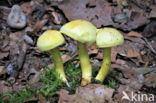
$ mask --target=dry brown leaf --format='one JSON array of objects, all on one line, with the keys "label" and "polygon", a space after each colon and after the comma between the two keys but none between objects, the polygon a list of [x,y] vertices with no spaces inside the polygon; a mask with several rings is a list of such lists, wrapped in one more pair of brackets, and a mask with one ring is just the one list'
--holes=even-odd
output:
[{"label": "dry brown leaf", "polygon": [[116,49],[118,53],[119,54],[123,56],[125,56],[129,58],[134,57],[139,57],[140,55],[140,49],[142,49],[144,45],[140,45],[140,44],[128,41],[125,41],[123,45],[116,47]]},{"label": "dry brown leaf", "polygon": [[63,17],[60,13],[54,12],[51,13],[51,14],[54,19],[53,22],[56,24],[62,24],[63,22]]},{"label": "dry brown leaf", "polygon": [[129,49],[127,55],[128,58],[134,57],[138,57],[140,55],[138,51],[136,51],[133,49]]},{"label": "dry brown leaf", "polygon": [[32,7],[31,2],[24,2],[21,6],[22,10],[25,14],[27,16],[31,15],[33,11],[35,8],[35,6],[33,6]]},{"label": "dry brown leaf", "polygon": [[140,33],[132,31],[127,34],[127,36],[132,37],[130,36],[134,37],[141,38],[143,37]]},{"label": "dry brown leaf", "polygon": [[5,81],[1,80],[0,83],[0,93],[4,93],[13,89],[12,88],[11,86],[7,86]]},{"label": "dry brown leaf", "polygon": [[111,16],[113,12],[113,7],[109,6],[108,2],[107,1],[99,0],[75,0],[77,1],[69,0],[65,0],[64,2],[60,3],[61,4],[57,6],[62,10],[63,10],[63,11],[65,15],[70,21],[72,20],[79,19],[83,19],[88,20],[90,21],[98,27],[110,25],[114,24],[113,23],[112,18]]},{"label": "dry brown leaf", "polygon": [[47,23],[48,19],[44,19],[40,21],[39,21],[34,25],[33,30],[33,31],[38,32],[40,30],[41,30],[42,27]]},{"label": "dry brown leaf", "polygon": [[88,48],[88,53],[89,55],[93,54],[97,54],[98,53],[98,49],[96,45],[96,44],[86,47]]},{"label": "dry brown leaf", "polygon": [[4,69],[4,66],[0,66],[0,75]]},{"label": "dry brown leaf", "polygon": [[5,53],[1,52],[0,53],[0,59],[2,59],[8,56],[10,54],[7,52],[3,52]]},{"label": "dry brown leaf", "polygon": [[17,91],[16,92],[23,89],[25,86],[26,85],[21,84],[23,83],[18,82],[18,79],[16,83],[14,83],[12,87],[13,91]]},{"label": "dry brown leaf", "polygon": [[110,88],[104,87],[104,85],[96,84],[90,84],[84,87],[81,87],[77,88],[76,93],[74,95],[70,95],[69,96],[68,91],[64,90],[61,90],[60,93],[59,103],[115,103],[112,101],[112,97],[114,90]]},{"label": "dry brown leaf", "polygon": [[114,47],[111,49],[111,61],[114,62],[116,61],[117,51]]},{"label": "dry brown leaf", "polygon": [[66,54],[65,54],[63,55],[62,56],[63,63],[68,61],[68,60],[72,57]]},{"label": "dry brown leaf", "polygon": [[1,76],[7,73],[7,69],[3,66],[0,66],[0,76]]},{"label": "dry brown leaf", "polygon": [[129,40],[136,43],[140,43],[141,44],[139,45],[144,44],[146,43],[140,38],[130,37],[126,35],[126,36],[123,37],[127,40]]},{"label": "dry brown leaf", "polygon": [[126,85],[120,85],[120,86],[117,91],[117,92],[114,97],[117,102],[120,103],[128,103],[130,102],[125,99],[126,100],[122,100],[122,98],[124,95],[123,96],[123,91],[126,92],[129,97],[131,96],[131,93],[132,91],[135,92],[135,90]]},{"label": "dry brown leaf", "polygon": [[44,98],[42,94],[39,94],[38,97],[39,100],[38,103],[50,103],[50,101],[48,101]]},{"label": "dry brown leaf", "polygon": [[[148,20],[146,16],[145,17],[145,12],[140,8],[135,5],[130,5],[127,4],[127,0],[117,0],[122,2],[119,2],[119,5],[126,6],[130,7],[127,13],[126,13],[122,11],[121,10],[121,14],[124,14],[126,20],[124,20],[120,23],[114,23],[113,20],[115,20],[116,16],[114,16],[118,13],[119,13],[117,9],[120,7],[113,6],[106,0],[79,0],[75,1],[71,0],[68,0],[61,3],[58,6],[64,13],[67,18],[71,21],[77,19],[84,19],[89,21],[96,25],[96,27],[100,27],[113,25],[114,27],[122,29],[127,31],[127,30],[129,31],[133,29],[135,29],[148,23]],[[131,7],[129,6],[133,6]]]},{"label": "dry brown leaf", "polygon": [[117,0],[118,7],[119,6],[128,6],[128,1],[126,0]]},{"label": "dry brown leaf", "polygon": [[103,57],[103,53],[102,52],[98,52],[97,56],[96,57],[97,59],[101,59],[102,61]]},{"label": "dry brown leaf", "polygon": [[150,18],[156,18],[156,5],[153,5],[152,7],[152,11],[150,13]]},{"label": "dry brown leaf", "polygon": [[25,99],[23,103],[33,102],[37,102],[38,100],[38,98],[34,97],[30,97],[32,98]]},{"label": "dry brown leaf", "polygon": [[31,74],[35,74],[34,75],[29,82],[33,84],[34,83],[38,82],[40,80],[40,76],[41,72],[36,70],[35,68],[31,68],[30,71],[29,77]]},{"label": "dry brown leaf", "polygon": [[146,75],[145,76],[146,80],[144,84],[149,87],[151,87],[155,88],[156,86],[156,73],[151,73]]},{"label": "dry brown leaf", "polygon": [[119,64],[121,65],[117,64],[111,64],[111,68],[115,68],[121,71],[123,74],[125,78],[136,78],[138,75],[138,73],[131,67],[127,65],[123,65]]}]

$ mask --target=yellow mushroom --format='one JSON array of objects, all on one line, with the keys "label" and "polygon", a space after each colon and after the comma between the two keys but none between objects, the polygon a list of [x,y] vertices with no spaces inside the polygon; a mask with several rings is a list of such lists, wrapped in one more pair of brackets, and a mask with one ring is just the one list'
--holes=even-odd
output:
[{"label": "yellow mushroom", "polygon": [[91,82],[92,74],[92,69],[89,59],[88,52],[86,48],[86,44],[93,44],[95,42],[96,38],[96,28],[93,24],[88,21],[84,20],[76,20],[69,22],[62,26],[62,28],[60,30],[62,33],[70,37],[75,40],[77,40],[78,52],[81,66],[82,74],[82,80],[81,84],[82,86],[86,85]]},{"label": "yellow mushroom", "polygon": [[49,51],[51,55],[52,60],[53,60],[56,71],[57,72],[58,72],[63,82],[67,83],[67,81],[64,71],[64,69],[61,56],[59,51],[58,46],[59,46],[65,43],[65,39],[64,38],[60,32],[55,30],[49,30],[45,31],[38,39],[37,42],[37,46],[40,51]]},{"label": "yellow mushroom", "polygon": [[113,28],[111,28],[105,27],[107,28],[99,29],[98,29],[97,33],[96,44],[99,48],[103,48],[103,60],[102,65],[99,72],[98,73],[95,79],[96,80],[100,80],[98,81],[103,82],[109,71],[111,60],[111,47],[115,46],[120,45],[124,42],[124,38],[123,37],[119,31]]}]

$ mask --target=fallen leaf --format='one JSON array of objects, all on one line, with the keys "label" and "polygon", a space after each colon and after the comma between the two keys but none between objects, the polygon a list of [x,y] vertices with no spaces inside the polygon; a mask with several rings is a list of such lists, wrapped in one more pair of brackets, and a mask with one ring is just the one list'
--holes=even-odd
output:
[{"label": "fallen leaf", "polygon": [[123,45],[116,47],[117,53],[123,56],[130,58],[135,57],[139,57],[140,55],[140,49],[144,47],[144,45],[140,45],[140,44],[128,41],[125,41]]},{"label": "fallen leaf", "polygon": [[127,34],[127,36],[132,37],[130,36],[134,37],[141,38],[143,37],[140,33],[132,31]]},{"label": "fallen leaf", "polygon": [[151,11],[149,16],[151,17],[149,18],[156,18],[156,5],[153,5],[152,7],[152,11]]},{"label": "fallen leaf", "polygon": [[144,46],[145,42],[142,40],[144,39],[134,37],[130,37],[126,35],[127,36],[124,36],[125,39],[133,42],[138,43],[141,45],[142,43]]},{"label": "fallen leaf", "polygon": [[136,67],[133,69],[141,75],[138,76],[138,80],[143,84],[149,87],[151,87],[155,88],[156,86],[156,67],[148,68],[150,67],[142,67],[138,68],[140,67]]},{"label": "fallen leaf", "polygon": [[115,68],[121,71],[123,74],[125,78],[136,78],[138,75],[138,73],[131,67],[127,65],[123,65],[119,64],[121,65],[117,64],[111,64],[111,68]]},{"label": "fallen leaf", "polygon": [[112,46],[111,53],[111,60],[112,62],[116,62],[117,50],[113,47]]},{"label": "fallen leaf", "polygon": [[[114,98],[118,103],[128,103],[130,102],[126,99],[122,99],[123,95],[124,96],[123,92],[124,92],[130,97],[131,97],[131,93],[134,92],[136,92],[136,90],[135,90],[130,87],[126,85],[119,85],[121,86],[117,89],[117,93],[115,94]],[[121,101],[122,101],[123,102],[121,102]]]},{"label": "fallen leaf", "polygon": [[61,14],[56,12],[52,12],[51,14],[54,19],[53,22],[56,24],[63,24],[64,23],[64,19],[62,15]]},{"label": "fallen leaf", "polygon": [[7,86],[5,81],[1,80],[0,83],[0,93],[4,93],[13,89],[11,88],[13,87]]},{"label": "fallen leaf", "polygon": [[17,91],[16,92],[23,89],[24,87],[25,89],[25,85],[24,85],[21,83],[17,81],[18,82],[14,83],[12,87],[13,91]]},{"label": "fallen leaf", "polygon": [[88,53],[89,55],[96,54],[98,53],[98,49],[96,45],[96,44],[86,47],[88,48]]},{"label": "fallen leaf", "polygon": [[38,101],[38,98],[34,97],[30,97],[32,98],[25,99],[23,103],[36,102]]},{"label": "fallen leaf", "polygon": [[39,100],[38,103],[50,103],[50,101],[48,101],[44,98],[42,94],[39,94],[38,97]]},{"label": "fallen leaf", "polygon": [[21,6],[22,9],[26,16],[27,16],[31,15],[33,11],[35,8],[35,6],[31,5],[31,2],[24,2]]},{"label": "fallen leaf", "polygon": [[126,0],[117,0],[118,7],[119,6],[128,6],[128,1]]},{"label": "fallen leaf", "polygon": [[40,29],[41,31],[41,29],[48,21],[48,19],[43,19],[43,20],[36,22],[36,23],[33,28],[34,33],[35,32],[38,32]]},{"label": "fallen leaf", "polygon": [[59,103],[116,103],[112,101],[112,97],[114,90],[110,88],[108,88],[102,85],[98,84],[90,84],[84,87],[81,87],[77,88],[76,93],[72,95],[69,95],[68,91],[64,90],[61,90],[60,93]]},{"label": "fallen leaf", "polygon": [[97,0],[78,0],[74,1],[72,0],[69,0],[65,1],[59,4],[58,7],[62,10],[63,10],[64,13],[67,18],[71,21],[77,19],[84,19],[90,21],[98,27],[104,26],[113,25],[112,17],[111,16],[113,12],[113,7],[109,6],[109,3],[107,1]]},{"label": "fallen leaf", "polygon": [[145,75],[145,78],[146,80],[144,84],[149,87],[151,87],[155,88],[156,86],[156,70],[155,73],[152,73]]},{"label": "fallen leaf", "polygon": [[[113,4],[108,1],[96,0],[80,0],[76,1],[68,0],[69,1],[65,1],[59,4],[58,7],[63,11],[65,15],[68,19],[70,21],[77,19],[84,19],[89,21],[96,25],[97,28],[105,26],[110,26],[110,25],[121,29],[127,31],[131,31],[129,30],[135,29],[144,25],[148,23],[149,22],[146,16],[145,15],[146,12],[145,12],[140,8],[135,5],[128,5],[127,4],[128,1],[126,0],[117,0],[120,1],[119,4],[120,5],[128,6],[128,12],[126,13],[122,11],[121,12],[118,17],[123,17],[123,20],[120,21],[122,22],[116,23],[113,22],[116,20],[116,15],[118,15],[119,11],[116,9],[120,8],[117,6],[113,6]],[[122,15],[122,16],[120,15],[121,13]]]},{"label": "fallen leaf", "polygon": [[117,59],[115,62],[115,63],[123,65],[126,65],[127,62],[125,60],[121,59]]},{"label": "fallen leaf", "polygon": [[103,60],[103,52],[98,52],[97,56],[95,57],[98,59]]},{"label": "fallen leaf", "polygon": [[58,103],[74,103],[76,96],[74,95],[69,95],[69,92],[66,90],[64,90],[62,89],[59,94],[59,96],[60,94],[59,101]]},{"label": "fallen leaf", "polygon": [[30,79],[29,77],[30,81],[29,82],[33,84],[39,81],[40,80],[40,76],[41,72],[36,70],[35,68],[31,68],[30,71],[29,76],[33,74],[34,74],[32,78]]},{"label": "fallen leaf", "polygon": [[0,59],[2,59],[8,56],[10,54],[7,52],[0,52]]},{"label": "fallen leaf", "polygon": [[63,56],[62,54],[62,59],[63,63],[67,61],[72,57],[66,54],[64,54]]}]

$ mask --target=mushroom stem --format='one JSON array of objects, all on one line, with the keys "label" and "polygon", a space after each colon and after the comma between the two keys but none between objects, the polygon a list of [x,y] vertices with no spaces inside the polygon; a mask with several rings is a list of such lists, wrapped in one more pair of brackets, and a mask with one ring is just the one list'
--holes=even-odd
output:
[{"label": "mushroom stem", "polygon": [[64,69],[62,59],[58,48],[57,47],[55,48],[50,51],[51,57],[52,61],[53,60],[56,72],[59,73],[60,76],[63,81],[63,82],[67,82],[66,77],[64,71]]},{"label": "mushroom stem", "polygon": [[111,47],[106,47],[108,48],[104,48],[103,51],[103,60],[102,65],[99,72],[98,73],[95,79],[96,80],[100,80],[98,81],[103,82],[109,71],[110,66],[111,62]]},{"label": "mushroom stem", "polygon": [[81,85],[84,86],[88,84],[89,83],[90,83],[92,75],[92,68],[90,62],[89,57],[86,47],[87,46],[83,43],[79,42],[77,43],[78,47],[78,52],[81,66],[82,74],[82,78]]}]

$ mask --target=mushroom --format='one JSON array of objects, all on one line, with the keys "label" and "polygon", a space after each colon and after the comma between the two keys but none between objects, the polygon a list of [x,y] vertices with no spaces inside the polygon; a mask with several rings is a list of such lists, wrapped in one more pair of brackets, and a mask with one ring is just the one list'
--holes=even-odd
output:
[{"label": "mushroom", "polygon": [[62,33],[72,38],[73,39],[77,40],[78,52],[79,57],[81,66],[82,74],[82,78],[81,85],[83,86],[88,84],[89,83],[90,83],[92,76],[92,69],[89,58],[87,49],[86,48],[86,44],[90,44],[90,45],[94,43],[96,39],[96,28],[93,24],[88,21],[84,20],[76,20],[69,22],[62,26],[60,30]]},{"label": "mushroom", "polygon": [[115,46],[120,45],[124,42],[124,38],[123,37],[119,31],[113,28],[105,27],[107,28],[99,29],[97,31],[96,46],[97,44],[98,48],[103,48],[103,60],[102,65],[99,72],[98,73],[95,79],[96,80],[100,80],[98,81],[103,82],[108,73],[110,67],[111,61],[111,47]]},{"label": "mushroom", "polygon": [[59,51],[58,46],[63,45],[61,44],[65,43],[65,39],[64,38],[60,32],[55,30],[48,30],[46,31],[38,38],[37,42],[37,46],[40,51],[49,51],[51,55],[50,57],[51,57],[54,63],[55,69],[57,73],[58,71],[58,73],[60,76],[63,82],[67,83],[67,81],[64,71],[64,69],[61,56]]}]

